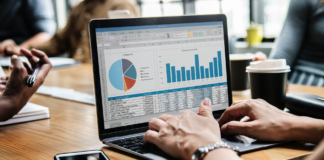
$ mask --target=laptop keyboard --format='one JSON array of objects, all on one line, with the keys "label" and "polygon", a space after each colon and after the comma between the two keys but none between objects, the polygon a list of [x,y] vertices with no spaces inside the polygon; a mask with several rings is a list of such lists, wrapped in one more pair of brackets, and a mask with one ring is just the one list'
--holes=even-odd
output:
[{"label": "laptop keyboard", "polygon": [[144,146],[143,137],[142,135],[134,137],[126,138],[112,141],[108,142],[118,146],[131,150],[138,153],[142,154],[146,153],[145,150],[146,146]]},{"label": "laptop keyboard", "polygon": [[[161,151],[158,147],[152,144],[148,144],[144,145],[143,139],[143,135],[139,135],[139,136],[132,137],[120,139],[112,141],[109,141],[109,143],[110,143],[123,148],[136,152],[140,154],[143,154],[151,152],[154,150],[157,151],[155,150]],[[220,116],[218,115],[217,115],[218,117]],[[218,122],[218,119],[217,120]]]}]

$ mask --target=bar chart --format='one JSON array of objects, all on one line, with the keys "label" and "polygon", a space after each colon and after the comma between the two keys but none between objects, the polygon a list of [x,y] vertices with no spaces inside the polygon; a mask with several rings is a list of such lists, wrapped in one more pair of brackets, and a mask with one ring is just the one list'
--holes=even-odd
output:
[{"label": "bar chart", "polygon": [[200,64],[199,58],[199,54],[195,54],[193,58],[195,63],[189,68],[187,68],[183,66],[177,70],[177,68],[169,63],[166,63],[166,71],[167,83],[181,82],[185,81],[189,81],[202,79],[206,79],[218,77],[222,77],[223,75],[222,62],[221,51],[217,51],[217,57],[213,57],[207,65],[206,69],[205,66]]}]

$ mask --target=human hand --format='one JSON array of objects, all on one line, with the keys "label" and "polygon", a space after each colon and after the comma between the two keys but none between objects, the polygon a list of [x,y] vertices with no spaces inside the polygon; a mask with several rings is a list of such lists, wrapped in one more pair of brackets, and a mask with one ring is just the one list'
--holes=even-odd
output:
[{"label": "human hand", "polygon": [[6,40],[0,43],[0,56],[13,55],[20,55],[20,47],[11,39],[7,39],[9,40]]},{"label": "human hand", "polygon": [[36,68],[35,67],[39,61],[42,64],[37,75],[35,83],[33,87],[28,87],[26,83],[28,78],[29,74],[32,74],[32,70],[29,66],[25,64],[15,55],[11,56],[12,71],[9,80],[3,93],[2,98],[6,99],[11,101],[12,105],[16,108],[15,114],[27,103],[29,99],[37,90],[44,80],[52,66],[48,58],[44,52],[34,49],[30,51],[21,48],[20,53],[26,57],[30,63],[32,68]]},{"label": "human hand", "polygon": [[162,115],[158,118],[152,118],[149,123],[149,130],[145,133],[144,138],[145,143],[149,142],[154,144],[160,148],[165,152],[174,157],[184,159],[190,159],[194,152],[200,147],[221,141],[219,126],[212,114],[211,102],[209,99],[205,99],[200,105],[199,111],[199,115],[191,111],[185,111],[182,115],[174,116],[167,114]]},{"label": "human hand", "polygon": [[267,57],[264,53],[259,51],[260,52],[256,52],[254,55],[253,61],[263,61],[267,59]]},{"label": "human hand", "polygon": [[9,76],[2,76],[4,77],[0,77],[0,92],[3,92],[9,79]]},{"label": "human hand", "polygon": [[[246,100],[234,102],[223,114],[219,120],[219,125],[220,123],[222,133],[227,134],[236,134],[245,135],[249,137],[261,140],[270,141],[286,141],[293,140],[292,131],[292,127],[294,123],[298,122],[298,117],[283,111],[271,105],[265,101],[261,99],[257,99],[255,100]],[[246,116],[250,117],[246,121],[240,122],[239,120]]]}]

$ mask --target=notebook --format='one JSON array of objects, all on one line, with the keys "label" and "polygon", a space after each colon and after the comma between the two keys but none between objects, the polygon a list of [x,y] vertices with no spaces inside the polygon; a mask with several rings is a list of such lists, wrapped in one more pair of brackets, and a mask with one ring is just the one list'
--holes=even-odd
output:
[{"label": "notebook", "polygon": [[50,118],[49,111],[50,110],[46,107],[42,106],[32,103],[27,103],[17,114],[10,119],[4,122],[0,122],[0,126],[13,124],[26,122],[38,120],[42,119],[46,119]]},{"label": "notebook", "polygon": [[324,108],[324,98],[321,97],[316,95],[308,94],[287,94],[286,101],[286,108],[288,108],[289,109],[291,113],[299,115],[312,117],[315,118],[324,119],[324,114],[323,116]]}]

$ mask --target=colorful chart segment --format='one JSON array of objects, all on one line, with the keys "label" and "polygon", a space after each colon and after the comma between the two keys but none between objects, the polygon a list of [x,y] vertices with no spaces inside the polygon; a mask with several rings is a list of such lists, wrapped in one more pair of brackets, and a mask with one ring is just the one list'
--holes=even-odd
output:
[{"label": "colorful chart segment", "polygon": [[122,60],[118,60],[113,63],[109,70],[109,78],[110,82],[114,88],[125,91],[129,90],[135,85],[136,81],[137,73],[135,67],[132,62],[126,59],[120,59]]}]

